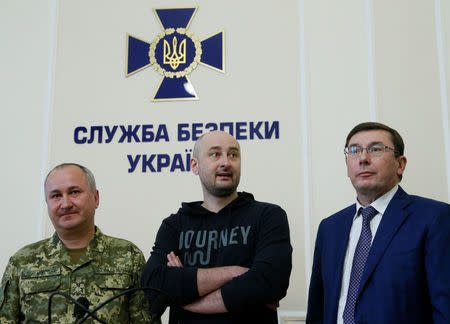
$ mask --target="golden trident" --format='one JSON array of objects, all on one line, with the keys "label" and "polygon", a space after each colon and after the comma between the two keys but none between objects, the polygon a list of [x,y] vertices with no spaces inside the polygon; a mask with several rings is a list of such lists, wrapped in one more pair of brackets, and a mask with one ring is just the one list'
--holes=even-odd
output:
[{"label": "golden trident", "polygon": [[176,70],[178,66],[182,63],[186,63],[186,39],[185,39],[181,42],[177,52],[177,42],[178,42],[176,37],[173,37],[172,42],[173,48],[172,52],[169,44],[164,38],[164,56],[163,63],[166,64],[170,64],[171,68],[174,70]]}]

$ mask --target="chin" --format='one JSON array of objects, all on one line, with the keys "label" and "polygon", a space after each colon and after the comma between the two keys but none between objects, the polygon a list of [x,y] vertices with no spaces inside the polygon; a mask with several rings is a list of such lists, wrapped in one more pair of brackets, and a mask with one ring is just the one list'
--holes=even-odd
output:
[{"label": "chin", "polygon": [[222,187],[216,188],[215,193],[218,197],[226,197],[231,195],[235,192],[236,188],[233,186],[229,186],[231,187]]},{"label": "chin", "polygon": [[376,186],[375,186],[372,184],[366,184],[368,183],[363,184],[359,183],[354,185],[356,191],[364,194],[368,194],[373,192],[376,190]]},{"label": "chin", "polygon": [[73,219],[71,219],[60,223],[59,226],[61,229],[68,230],[73,229],[79,226],[81,222],[79,220]]}]

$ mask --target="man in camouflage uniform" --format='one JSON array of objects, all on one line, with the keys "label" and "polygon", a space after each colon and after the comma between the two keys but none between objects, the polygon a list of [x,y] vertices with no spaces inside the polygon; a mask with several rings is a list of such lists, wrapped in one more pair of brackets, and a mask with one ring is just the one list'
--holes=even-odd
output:
[{"label": "man in camouflage uniform", "polygon": [[[99,196],[92,173],[85,167],[75,164],[62,164],[50,171],[45,182],[45,192],[49,215],[56,232],[52,237],[24,247],[11,257],[1,282],[0,299],[0,323],[47,323],[49,296],[54,291],[64,292],[76,299],[84,296],[89,301],[91,310],[102,302],[126,289],[139,286],[139,278],[145,262],[142,253],[132,242],[104,235],[94,224],[94,215],[99,203]],[[149,307],[141,290],[114,300],[94,314],[106,323],[150,323],[148,311]],[[55,295],[52,300],[52,323],[76,323],[73,303],[61,295]],[[95,319],[90,318],[84,323],[99,323]]]}]

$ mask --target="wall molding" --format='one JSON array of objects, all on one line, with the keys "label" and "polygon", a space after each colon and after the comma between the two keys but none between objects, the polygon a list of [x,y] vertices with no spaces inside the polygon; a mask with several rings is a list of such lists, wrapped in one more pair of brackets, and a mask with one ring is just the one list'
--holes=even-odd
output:
[{"label": "wall molding", "polygon": [[308,94],[306,80],[306,60],[305,37],[305,33],[304,0],[299,0],[299,32],[300,38],[299,42],[300,46],[300,70],[301,124],[302,139],[303,183],[303,199],[304,226],[305,264],[305,271],[307,287],[308,287],[311,274],[312,264],[312,234],[311,236],[312,226],[311,197],[310,192],[312,192],[311,179],[310,157],[309,142],[310,142],[309,133]]},{"label": "wall molding", "polygon": [[301,324],[306,323],[306,312],[304,311],[278,311],[278,322],[281,324]]},{"label": "wall molding", "polygon": [[442,124],[444,137],[446,168],[447,182],[447,194],[450,202],[450,136],[449,113],[447,86],[447,80],[445,60],[444,36],[442,21],[441,0],[435,0],[435,22],[436,38],[438,58],[440,89],[440,93],[442,116]]},{"label": "wall molding", "polygon": [[49,33],[48,65],[47,78],[47,88],[45,108],[45,121],[43,126],[44,128],[44,135],[42,143],[43,148],[42,148],[40,196],[41,198],[40,211],[38,215],[37,230],[37,240],[41,240],[47,236],[47,224],[48,220],[47,213],[47,207],[45,201],[44,181],[48,171],[50,155],[52,119],[53,114],[54,94],[55,72],[58,29],[58,0],[51,0],[50,5],[50,21],[48,33]]},{"label": "wall molding", "polygon": [[373,5],[372,0],[366,0],[365,5],[366,36],[367,44],[367,48],[368,76],[368,83],[369,107],[370,117],[372,121],[377,121],[377,108],[376,85],[376,78],[375,65],[374,52],[373,29]]}]

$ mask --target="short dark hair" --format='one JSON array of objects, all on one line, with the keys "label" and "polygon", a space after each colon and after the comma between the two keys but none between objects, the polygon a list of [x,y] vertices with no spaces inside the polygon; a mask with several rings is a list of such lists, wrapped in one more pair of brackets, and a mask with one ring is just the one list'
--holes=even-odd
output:
[{"label": "short dark hair", "polygon": [[57,169],[61,169],[70,166],[75,166],[81,169],[85,175],[89,188],[91,192],[95,192],[96,188],[96,184],[94,176],[92,172],[87,168],[86,167],[76,163],[63,163],[56,166],[49,171],[45,179],[44,183],[44,187],[45,185],[49,176],[53,171]]},{"label": "short dark hair", "polygon": [[402,138],[398,132],[394,129],[388,126],[381,123],[373,122],[365,122],[357,125],[351,130],[347,136],[345,144],[345,148],[348,147],[349,142],[352,136],[359,132],[363,131],[372,130],[383,130],[389,132],[391,136],[391,139],[393,143],[395,151],[395,156],[398,157],[404,155],[404,143]]}]

